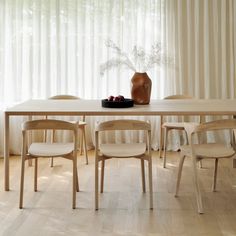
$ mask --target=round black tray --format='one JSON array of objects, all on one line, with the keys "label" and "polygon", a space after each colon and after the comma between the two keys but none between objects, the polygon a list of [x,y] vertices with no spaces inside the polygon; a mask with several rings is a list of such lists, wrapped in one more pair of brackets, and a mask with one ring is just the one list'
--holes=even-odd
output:
[{"label": "round black tray", "polygon": [[102,104],[102,107],[113,108],[124,108],[133,107],[134,103],[135,102],[131,99],[129,99],[125,98],[124,101],[108,101],[108,99],[105,99],[101,100]]}]

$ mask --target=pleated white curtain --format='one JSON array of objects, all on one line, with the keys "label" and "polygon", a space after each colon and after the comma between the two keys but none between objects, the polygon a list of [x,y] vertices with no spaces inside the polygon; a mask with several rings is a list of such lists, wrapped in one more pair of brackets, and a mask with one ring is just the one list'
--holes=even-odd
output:
[{"label": "pleated white curtain", "polygon": [[[45,98],[58,93],[69,93],[76,94],[84,98],[100,98],[113,93],[123,93],[126,97],[130,95],[128,85],[133,72],[129,70],[117,67],[109,71],[102,78],[99,72],[100,64],[113,56],[111,52],[105,45],[105,40],[112,39],[125,53],[130,53],[135,45],[141,46],[148,51],[155,42],[165,41],[162,32],[164,28],[164,10],[165,5],[163,0],[151,1],[132,0],[122,1],[106,0],[102,1],[96,0],[91,1],[77,0],[1,0],[0,17],[1,21],[1,76],[5,79],[1,80],[1,100],[8,103],[33,98]],[[160,77],[154,69],[149,72],[154,82],[154,86],[160,82],[155,80]],[[157,93],[153,93],[154,98],[158,97]]]},{"label": "pleated white curtain", "polygon": [[177,69],[175,79],[173,84],[173,88],[167,90],[182,93],[187,93],[198,98],[236,98],[236,0],[177,0],[172,2],[173,21],[174,23],[173,32],[173,45],[175,52]]},{"label": "pleated white curtain", "polygon": [[[157,42],[161,42],[165,53],[173,57],[173,63],[167,66],[155,67],[147,71],[153,83],[152,90],[152,99],[162,98],[168,95],[180,93],[188,94],[198,98],[235,98],[236,76],[235,70],[236,60],[236,4],[234,0],[149,0],[145,1],[139,0],[89,0],[0,0],[0,96],[1,110],[17,102],[33,98],[47,98],[56,94],[71,94],[87,99],[100,99],[108,96],[121,94],[130,98],[130,79],[134,71],[121,66],[106,70],[104,76],[100,75],[100,64],[114,57],[114,53],[105,46],[105,40],[110,39],[122,50],[128,54],[132,52],[134,46],[143,47],[146,52],[151,51],[151,46]],[[11,148],[11,153],[19,153],[20,147],[20,124],[24,118],[13,118],[11,122],[12,131]],[[153,132],[153,148],[158,149],[159,117],[148,117],[152,124]],[[92,145],[93,129],[95,120],[103,118],[100,117],[88,120],[88,139]],[[176,135],[170,142],[170,147],[177,148],[180,139]],[[0,132],[0,153],[3,149],[3,128]],[[117,135],[118,141],[130,137]],[[1,127],[3,127],[3,112],[1,112],[0,121]]]},{"label": "pleated white curtain", "polygon": [[[148,1],[136,0],[122,1],[110,0],[31,0],[0,0],[0,101],[3,107],[28,99],[45,98],[58,94],[67,94],[76,95],[85,99],[100,99],[108,96],[121,94],[130,98],[130,80],[134,72],[124,67],[118,66],[106,71],[104,75],[100,75],[100,64],[115,56],[110,49],[105,46],[106,39],[112,40],[125,53],[130,54],[135,46],[143,48],[148,53],[154,43],[165,41],[164,34],[165,2],[162,0]],[[161,98],[161,81],[164,73],[158,68],[154,68],[148,72],[153,81],[153,98]],[[18,127],[11,136],[11,153],[19,153],[20,147],[20,124],[23,120],[22,118],[12,119],[12,124]],[[92,142],[94,123],[95,119],[89,119],[88,137]],[[3,119],[1,115],[1,126],[3,126]]]},{"label": "pleated white curtain", "polygon": [[[169,80],[165,85],[165,90],[167,94],[188,94],[196,98],[202,98],[206,99],[211,98],[236,98],[236,0],[175,0],[177,1],[168,0],[168,14],[169,24],[167,26],[169,50],[174,51],[176,70],[173,77],[169,76],[165,79]],[[223,138],[230,143],[229,133],[225,133],[224,137],[212,134],[207,137],[212,141]],[[170,137],[169,148],[176,147],[179,141],[178,136]],[[208,117],[204,118],[207,121],[214,119],[218,119],[223,117]]]}]

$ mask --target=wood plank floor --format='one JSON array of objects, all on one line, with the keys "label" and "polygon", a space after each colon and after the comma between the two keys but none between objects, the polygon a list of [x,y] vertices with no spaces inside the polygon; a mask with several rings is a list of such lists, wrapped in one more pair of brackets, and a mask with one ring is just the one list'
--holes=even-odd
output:
[{"label": "wood plank floor", "polygon": [[[141,235],[150,236],[212,236],[231,236],[236,235],[236,169],[232,169],[232,160],[220,160],[217,188],[218,192],[212,193],[211,189],[213,165],[212,161],[203,161],[203,168],[199,170],[205,214],[201,215],[197,214],[196,204],[192,184],[190,160],[186,160],[183,172],[183,177],[180,188],[180,194],[179,198],[174,198],[174,185],[179,152],[168,153],[167,168],[162,169],[162,159],[158,159],[158,152],[153,152],[154,211],[149,210],[149,194],[142,194],[141,187],[140,162],[136,160],[109,160],[106,167],[104,192],[100,198],[100,211],[94,211],[94,152],[89,151],[89,165],[85,165],[85,159],[79,155],[78,162],[81,192],[77,193],[77,209],[71,210],[71,162],[63,159],[56,159],[54,168],[49,167],[49,160],[40,159],[39,166],[39,192],[33,192],[33,168],[26,167],[24,209],[18,210],[19,192],[20,157],[11,157],[10,163],[11,171],[11,192],[3,192],[3,180],[0,181],[0,235],[32,235],[79,235],[83,236],[104,235],[116,236],[120,235],[135,236]],[[0,173],[3,173],[3,160],[0,159]]]}]

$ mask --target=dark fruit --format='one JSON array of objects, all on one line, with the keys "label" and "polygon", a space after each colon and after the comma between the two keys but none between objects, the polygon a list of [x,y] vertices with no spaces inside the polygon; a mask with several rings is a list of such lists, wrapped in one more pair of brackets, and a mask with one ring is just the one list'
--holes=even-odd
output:
[{"label": "dark fruit", "polygon": [[106,100],[110,102],[112,101],[117,102],[124,102],[125,100],[124,96],[120,95],[119,95],[115,97],[111,95],[112,96],[109,96]]},{"label": "dark fruit", "polygon": [[108,99],[108,101],[113,101],[114,97],[115,96],[109,96]]},{"label": "dark fruit", "polygon": [[119,100],[123,102],[125,100],[124,96],[120,95],[118,96]]},{"label": "dark fruit", "polygon": [[117,97],[114,97],[113,101],[118,102],[120,101],[120,99],[117,95]]}]

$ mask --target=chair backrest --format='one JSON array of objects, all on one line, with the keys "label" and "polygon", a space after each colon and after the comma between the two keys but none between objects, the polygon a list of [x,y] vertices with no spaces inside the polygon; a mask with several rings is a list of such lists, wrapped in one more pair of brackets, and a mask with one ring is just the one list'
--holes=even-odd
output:
[{"label": "chair backrest", "polygon": [[74,147],[74,151],[78,150],[77,149],[78,139],[77,140],[78,134],[78,122],[74,123],[69,122],[61,120],[43,119],[41,120],[39,120],[27,121],[22,124],[22,134],[23,140],[22,149],[23,153],[26,153],[26,147],[30,145],[31,144],[27,142],[27,132],[42,130],[57,130],[70,131],[72,134],[73,132]]},{"label": "chair backrest", "polygon": [[194,128],[192,132],[194,133],[210,131],[224,130],[229,129],[236,129],[236,120],[234,119],[223,119],[221,120],[217,120],[203,123],[195,127]]},{"label": "chair backrest", "polygon": [[[63,95],[56,95],[49,98],[51,100],[79,100],[82,99],[78,97],[73,95],[67,95],[61,94]],[[82,116],[82,121],[85,121],[85,115]]]},{"label": "chair backrest", "polygon": [[171,95],[164,98],[165,99],[192,99],[194,98],[188,95],[176,94],[178,95]]},{"label": "chair backrest", "polygon": [[144,121],[136,120],[132,120],[124,119],[122,120],[114,120],[103,122],[98,124],[95,130],[95,131],[99,131],[120,130],[142,130],[151,131],[151,127],[150,123]]},{"label": "chair backrest", "polygon": [[77,132],[78,127],[78,123],[73,123],[61,120],[45,119],[47,120],[43,119],[44,120],[39,120],[27,121],[22,124],[22,131],[33,130],[43,130],[47,129],[58,130],[69,130]]},{"label": "chair backrest", "polygon": [[56,95],[49,98],[50,99],[56,99],[54,100],[59,99],[70,99],[72,100],[75,99],[73,100],[80,99],[79,97],[71,95]]},{"label": "chair backrest", "polygon": [[185,125],[185,129],[187,133],[190,144],[194,142],[194,138],[193,137],[195,134],[204,133],[212,131],[228,130],[232,130],[236,129],[236,120],[234,119],[221,119],[223,120],[218,120],[202,123],[198,125],[196,124],[186,123]]},{"label": "chair backrest", "polygon": [[146,142],[148,154],[150,155],[151,151],[151,126],[149,122],[148,122],[137,120],[121,119],[123,120],[112,120],[99,123],[95,129],[95,151],[96,155],[98,155],[99,137],[99,132],[102,131],[115,131],[119,130],[142,131],[146,132]]},{"label": "chair backrest", "polygon": [[[166,100],[183,99],[193,99],[195,98],[189,95],[179,94],[175,94],[177,95],[171,95],[164,98]],[[199,116],[199,122],[202,123],[203,123],[204,119],[204,118],[203,116]]]}]

